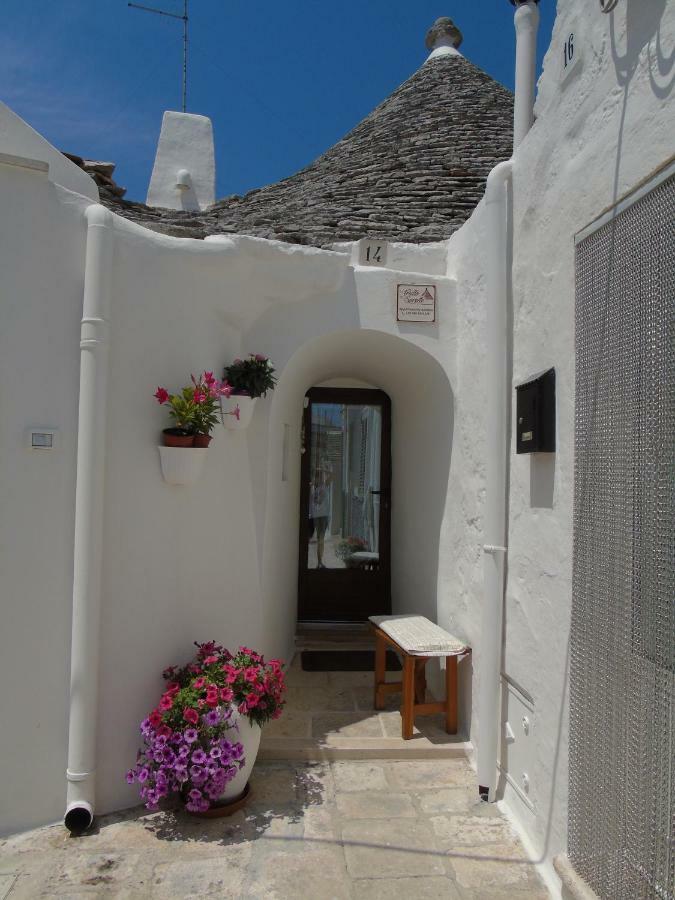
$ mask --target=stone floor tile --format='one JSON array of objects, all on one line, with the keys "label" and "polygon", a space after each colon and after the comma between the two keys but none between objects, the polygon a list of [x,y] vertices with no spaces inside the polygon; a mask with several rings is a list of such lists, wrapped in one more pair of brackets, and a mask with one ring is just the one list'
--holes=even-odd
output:
[{"label": "stone floor tile", "polygon": [[371,702],[372,698],[374,679],[374,674],[371,670],[361,672],[328,672],[328,682],[331,687],[350,688],[370,688]]},{"label": "stone floor tile", "polygon": [[321,740],[330,735],[342,737],[383,737],[382,728],[376,716],[368,716],[363,713],[346,713],[330,713],[312,716],[312,737]]},{"label": "stone floor tile", "polygon": [[342,852],[339,847],[330,846],[309,849],[305,852],[293,855],[277,852],[269,853],[264,860],[264,865],[259,865],[252,875],[239,897],[257,900],[305,900],[351,900],[352,896],[350,881],[346,869]]},{"label": "stone floor tile", "polygon": [[411,788],[410,793],[414,795],[423,813],[431,815],[452,815],[456,814],[489,817],[500,817],[501,814],[496,804],[483,802],[478,796],[477,787],[458,787],[438,788],[434,790],[415,791]]},{"label": "stone floor tile", "polygon": [[540,889],[534,865],[528,861],[519,845],[514,843],[496,844],[490,846],[468,847],[448,851],[448,862],[458,884],[461,888],[486,890],[490,888],[525,890],[532,886]]},{"label": "stone floor tile", "polygon": [[409,796],[405,793],[387,792],[367,792],[357,791],[349,793],[342,793],[337,798],[337,808],[340,814],[346,819],[378,819],[415,818],[417,814]]},{"label": "stone floor tile", "polygon": [[303,686],[312,687],[327,687],[329,683],[328,673],[322,672],[307,672],[302,669],[300,661],[300,654],[297,654],[292,663],[285,672],[285,679],[288,687],[299,687]]},{"label": "stone floor tile", "polygon": [[442,876],[432,877],[358,879],[354,881],[354,900],[395,900],[395,898],[410,898],[410,900],[464,900],[451,880]]},{"label": "stone floor tile", "polygon": [[430,822],[435,834],[439,846],[445,849],[451,849],[458,846],[480,847],[482,845],[503,844],[509,842],[515,842],[516,838],[508,822],[500,817],[470,816],[463,815],[432,816]]},{"label": "stone floor tile", "polygon": [[139,853],[106,853],[94,854],[80,850],[72,853],[59,854],[60,858],[53,868],[45,883],[45,892],[54,896],[93,890],[100,894],[123,887],[133,890],[147,890],[152,878],[152,866],[147,857]]},{"label": "stone floor tile", "polygon": [[264,728],[262,741],[266,738],[290,737],[291,738],[308,738],[312,736],[312,716],[307,712],[300,712],[286,711],[279,719],[270,721]]},{"label": "stone floor tile", "polygon": [[308,687],[289,687],[286,694],[287,705],[286,709],[287,713],[346,711],[352,712],[356,710],[355,702],[352,690],[348,688]]},{"label": "stone floor tile", "polygon": [[393,787],[404,789],[412,791],[416,789],[425,790],[433,788],[446,788],[454,786],[463,786],[468,787],[475,784],[475,775],[467,761],[461,758],[454,759],[422,760],[406,760],[393,762],[387,771],[389,779]]},{"label": "stone floor tile", "polygon": [[348,871],[352,878],[378,878],[407,877],[417,875],[445,875],[443,855],[435,849],[433,835],[429,826],[425,823],[410,819],[397,820],[363,820],[347,822],[343,825],[342,836]]},{"label": "stone floor tile", "polygon": [[337,809],[335,804],[328,803],[323,805],[310,807],[304,810],[302,819],[303,827],[303,834],[306,841],[339,841],[340,829],[338,824]]},{"label": "stone floor tile", "polygon": [[155,865],[150,896],[159,900],[189,900],[209,896],[228,898],[237,898],[242,896],[246,881],[246,866],[248,859],[242,848],[242,861],[238,862],[231,855],[200,860],[197,865],[194,860],[179,859]]},{"label": "stone floor tile", "polygon": [[389,786],[385,774],[385,762],[366,762],[336,761],[331,764],[337,792],[362,791],[373,791],[388,790]]},{"label": "stone floor tile", "polygon": [[[368,687],[358,687],[353,689],[353,693],[356,704],[356,708],[361,711],[365,711],[375,713],[374,704],[374,694],[372,685]],[[384,696],[384,709],[388,711],[399,711],[401,704],[401,695],[398,693],[391,693]]]}]

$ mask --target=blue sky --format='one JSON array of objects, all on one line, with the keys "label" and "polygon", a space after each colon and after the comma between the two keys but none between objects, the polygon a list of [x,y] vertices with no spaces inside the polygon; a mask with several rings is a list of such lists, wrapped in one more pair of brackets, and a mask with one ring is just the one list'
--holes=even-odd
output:
[{"label": "blue sky", "polygon": [[[214,123],[217,165],[217,197],[244,192],[295,173],[342,137],[425,61],[424,33],[439,15],[451,15],[464,34],[463,54],[509,88],[513,88],[513,7],[505,0],[343,0],[338,4],[319,4],[305,0],[254,3],[235,0],[190,0],[190,48],[188,111],[209,115]],[[164,109],[181,109],[182,23],[129,8],[124,0],[29,0],[21,4],[4,3],[0,35],[0,98],[60,149],[117,163],[115,179],[128,188],[127,198],[144,200]],[[549,44],[556,0],[541,0],[540,61]],[[144,0],[147,5],[182,12],[182,0]]]}]

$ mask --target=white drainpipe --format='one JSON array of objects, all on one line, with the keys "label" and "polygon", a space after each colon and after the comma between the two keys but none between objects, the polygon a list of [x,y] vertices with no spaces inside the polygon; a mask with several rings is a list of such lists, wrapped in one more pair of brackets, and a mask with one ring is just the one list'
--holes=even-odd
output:
[{"label": "white drainpipe", "polygon": [[79,412],[75,517],[69,736],[67,779],[67,806],[63,822],[72,833],[82,833],[93,823],[95,797],[96,729],[98,700],[99,640],[103,530],[103,508],[107,394],[110,288],[113,247],[113,216],[103,206],[96,204],[86,209],[87,234],[81,342]]},{"label": "white drainpipe", "polygon": [[[494,167],[487,180],[485,196],[487,237],[487,306],[486,310],[487,328],[486,348],[487,352],[487,436],[484,568],[484,594],[480,648],[479,721],[479,738],[477,748],[477,770],[480,796],[485,800],[495,801],[497,786],[497,759],[499,748],[501,674],[503,654],[503,613],[507,548],[507,460],[510,449],[507,415],[510,403],[511,379],[508,367],[508,326],[507,313],[511,284],[510,219],[509,196],[512,179],[513,163],[509,160]],[[514,152],[532,126],[536,64],[536,34],[539,18],[537,6],[533,0],[526,0],[517,5],[515,16],[516,37],[516,83],[514,117]]]},{"label": "white drainpipe", "polygon": [[534,107],[536,84],[536,57],[537,33],[539,22],[538,0],[527,0],[517,3],[514,19],[516,34],[516,56],[513,147],[514,153],[531,128],[534,121]]}]

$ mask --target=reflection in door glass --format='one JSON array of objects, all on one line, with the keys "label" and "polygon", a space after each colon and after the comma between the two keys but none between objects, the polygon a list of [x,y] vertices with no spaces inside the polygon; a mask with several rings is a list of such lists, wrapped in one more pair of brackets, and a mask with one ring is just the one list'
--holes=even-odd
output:
[{"label": "reflection in door glass", "polygon": [[309,519],[308,569],[332,569],[357,568],[375,571],[379,566],[380,476],[382,418],[380,406],[328,403],[312,403],[311,418],[309,508],[307,512]]}]

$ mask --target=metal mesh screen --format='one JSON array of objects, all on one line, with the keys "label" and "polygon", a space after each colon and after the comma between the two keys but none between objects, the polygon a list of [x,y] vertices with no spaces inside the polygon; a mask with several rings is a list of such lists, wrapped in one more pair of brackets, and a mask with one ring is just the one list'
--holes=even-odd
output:
[{"label": "metal mesh screen", "polygon": [[675,178],[669,179],[578,244],[576,263],[576,356],[574,556],[571,668],[569,854],[575,868],[602,898],[609,900],[672,899],[675,895],[674,801],[675,774],[675,436]]}]

